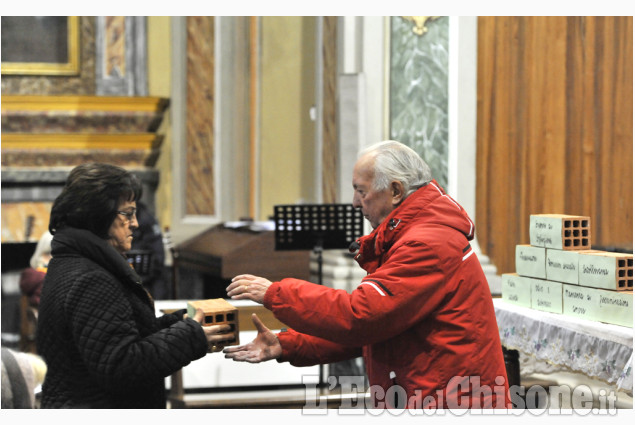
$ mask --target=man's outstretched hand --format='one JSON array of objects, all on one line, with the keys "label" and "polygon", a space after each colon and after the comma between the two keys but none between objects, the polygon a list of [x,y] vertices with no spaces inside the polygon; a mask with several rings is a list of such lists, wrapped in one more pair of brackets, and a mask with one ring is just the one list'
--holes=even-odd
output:
[{"label": "man's outstretched hand", "polygon": [[255,313],[252,316],[252,320],[258,332],[256,338],[248,344],[232,347],[228,347],[223,350],[225,357],[241,362],[258,363],[279,358],[282,354],[282,348],[278,339],[275,334],[271,331],[263,324]]},{"label": "man's outstretched hand", "polygon": [[272,282],[265,278],[248,274],[235,276],[230,284],[226,289],[228,295],[231,299],[238,300],[248,299],[263,305],[265,295]]}]

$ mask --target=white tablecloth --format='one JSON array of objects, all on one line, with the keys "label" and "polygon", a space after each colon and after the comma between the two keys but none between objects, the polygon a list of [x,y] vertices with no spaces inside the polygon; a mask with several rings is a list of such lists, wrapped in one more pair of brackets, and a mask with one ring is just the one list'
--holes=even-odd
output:
[{"label": "white tablecloth", "polygon": [[506,348],[520,351],[540,361],[544,361],[560,370],[566,370],[582,373],[594,379],[600,379],[612,385],[617,389],[622,389],[632,393],[633,385],[632,373],[633,353],[633,329],[625,327],[584,320],[522,307],[507,303],[500,299],[494,299],[494,303],[501,341]]}]

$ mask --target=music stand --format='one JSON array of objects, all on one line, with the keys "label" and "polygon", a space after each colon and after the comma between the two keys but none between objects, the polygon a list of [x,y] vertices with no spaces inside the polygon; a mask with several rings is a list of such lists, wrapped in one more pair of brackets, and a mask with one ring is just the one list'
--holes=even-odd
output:
[{"label": "music stand", "polygon": [[322,252],[326,249],[348,249],[350,245],[363,235],[363,216],[360,210],[356,210],[351,204],[307,204],[302,205],[282,205],[274,206],[275,237],[275,250],[312,250],[318,255],[318,283],[322,285]]},{"label": "music stand", "polygon": [[[318,270],[318,284],[322,285],[322,266],[323,262],[322,255],[324,249],[348,249],[350,245],[363,235],[363,216],[360,210],[356,210],[351,204],[306,204],[302,205],[282,205],[274,206],[275,237],[275,250],[311,250],[317,254]],[[319,365],[319,386],[323,388],[323,365]]]}]

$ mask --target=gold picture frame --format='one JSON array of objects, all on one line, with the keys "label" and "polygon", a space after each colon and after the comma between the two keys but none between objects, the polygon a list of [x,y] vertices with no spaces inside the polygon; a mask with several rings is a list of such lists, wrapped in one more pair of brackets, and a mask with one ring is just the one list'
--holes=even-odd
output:
[{"label": "gold picture frame", "polygon": [[[3,16],[2,45],[3,52],[0,72],[4,75],[41,75],[70,76],[79,74],[80,55],[79,16],[59,17],[50,18],[67,18],[65,27],[49,29],[58,34],[49,34],[41,33],[42,43],[57,39],[61,39],[66,42],[66,55],[58,60],[38,62],[33,60],[29,61],[20,58],[20,52],[29,52],[29,48],[16,42],[14,51],[6,47],[11,45],[11,40],[20,40],[20,33],[24,33],[24,29],[5,24],[4,19],[37,18],[35,17],[19,17]],[[5,51],[9,51],[6,56],[12,58],[5,62]],[[28,41],[34,44],[38,42],[37,38]],[[67,33],[64,39],[64,34],[59,32]],[[10,57],[9,53],[13,53]]]}]

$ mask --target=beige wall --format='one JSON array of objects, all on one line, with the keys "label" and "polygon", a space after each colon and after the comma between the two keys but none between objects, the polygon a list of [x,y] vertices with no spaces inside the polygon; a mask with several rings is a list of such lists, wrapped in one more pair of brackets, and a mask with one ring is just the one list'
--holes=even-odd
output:
[{"label": "beige wall", "polygon": [[263,17],[261,35],[260,146],[259,177],[256,183],[260,192],[259,219],[265,219],[272,215],[274,205],[283,204],[291,204],[301,201],[313,202],[315,190],[315,126],[310,118],[309,111],[315,100],[315,17],[286,17]]},{"label": "beige wall", "polygon": [[[171,92],[171,36],[170,17],[160,16],[149,16],[147,20],[148,54],[148,87],[149,95],[170,98]],[[161,153],[156,166],[160,173],[160,180],[156,195],[156,214],[161,227],[170,226],[171,220],[172,179],[171,150],[172,137],[171,132],[171,119],[170,108],[168,108],[158,133],[166,135],[161,148]]]},{"label": "beige wall", "polygon": [[[315,103],[315,17],[263,17],[261,21],[260,84],[259,112],[258,171],[254,189],[259,192],[258,216],[254,219],[264,220],[273,214],[273,205],[300,202],[315,202],[315,124],[310,118],[310,109]],[[148,17],[148,73],[149,95],[171,98],[171,34],[170,17]],[[157,216],[162,227],[171,226],[172,214],[172,182],[171,145],[172,141],[170,111],[167,110],[160,132],[165,136],[157,166],[161,174],[156,196]]]}]

